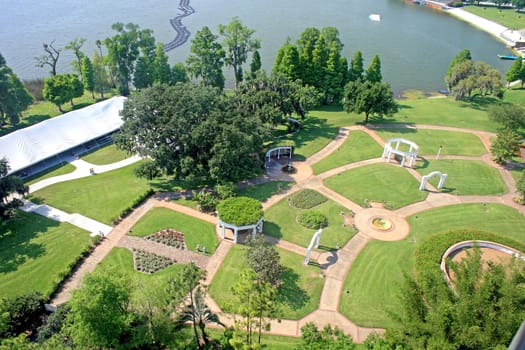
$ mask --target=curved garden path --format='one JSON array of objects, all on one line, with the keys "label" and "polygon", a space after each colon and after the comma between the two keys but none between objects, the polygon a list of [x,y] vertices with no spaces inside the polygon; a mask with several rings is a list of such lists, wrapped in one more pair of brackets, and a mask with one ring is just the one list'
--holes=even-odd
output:
[{"label": "curved garden path", "polygon": [[[253,183],[267,182],[278,179],[294,180],[295,185],[267,199],[262,205],[265,210],[296,191],[306,188],[314,189],[355,213],[355,223],[359,231],[340,250],[328,252],[312,252],[311,259],[317,262],[320,266],[325,280],[318,309],[299,320],[272,320],[272,326],[269,333],[290,336],[299,336],[301,327],[308,322],[313,322],[321,327],[327,324],[336,325],[358,342],[363,342],[371,332],[382,332],[382,329],[362,327],[358,326],[338,312],[344,281],[351,266],[360,251],[373,239],[396,240],[403,239],[409,232],[409,227],[404,218],[416,213],[438,207],[466,203],[501,203],[517,209],[525,217],[525,207],[515,203],[513,198],[517,196],[514,179],[508,171],[494,163],[489,155],[490,141],[495,135],[487,132],[442,126],[386,124],[371,126],[352,126],[340,128],[334,140],[317,153],[302,162],[294,162],[298,173],[291,175],[270,172],[264,177],[254,179]],[[346,140],[352,131],[359,130],[364,131],[383,147],[384,142],[377,134],[375,129],[382,128],[406,128],[442,130],[470,133],[479,137],[487,153],[479,157],[448,156],[442,155],[439,159],[452,159],[479,160],[498,169],[508,190],[503,196],[459,196],[439,192],[428,184],[429,192],[426,199],[393,211],[386,210],[376,205],[371,208],[363,208],[345,197],[326,187],[323,180],[347,170],[362,166],[384,162],[381,158],[370,159],[344,165],[317,175],[313,174],[311,166],[338,149]],[[79,286],[85,273],[93,271],[98,263],[116,246],[131,248],[138,247],[174,258],[181,262],[192,260],[208,271],[206,283],[210,283],[233,244],[222,239],[213,255],[209,256],[173,249],[161,249],[155,244],[145,244],[139,239],[126,235],[134,224],[150,209],[156,207],[164,207],[216,224],[216,218],[191,208],[174,203],[172,199],[177,194],[161,193],[150,198],[112,229],[111,233],[101,242],[67,281],[52,302],[57,305],[70,299],[70,292]],[[378,213],[383,214],[395,221],[394,231],[388,233],[388,239],[374,232],[368,226],[370,218]],[[305,254],[305,248],[284,240],[268,237],[269,241],[284,249],[301,255]],[[212,311],[219,313],[223,322],[228,325],[233,324],[233,316],[223,312],[213,299],[208,296],[208,303]],[[46,179],[46,184],[34,184],[32,190],[63,179]],[[421,175],[413,169],[406,169],[420,181]],[[87,165],[81,163],[82,170],[75,175],[84,175]],[[429,159],[435,156],[425,156]]]}]

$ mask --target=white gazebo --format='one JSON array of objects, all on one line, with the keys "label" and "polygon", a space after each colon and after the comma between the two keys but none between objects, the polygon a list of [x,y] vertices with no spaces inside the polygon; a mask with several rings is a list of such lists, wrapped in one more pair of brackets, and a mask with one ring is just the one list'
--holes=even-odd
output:
[{"label": "white gazebo", "polygon": [[218,226],[220,230],[222,239],[225,239],[225,229],[231,229],[234,235],[233,239],[234,243],[237,243],[238,237],[238,232],[245,230],[252,230],[252,236],[255,237],[256,233],[262,233],[263,227],[264,218],[262,218],[256,223],[248,225],[240,226],[222,221],[219,215],[218,220]]},{"label": "white gazebo", "polygon": [[293,147],[291,146],[280,146],[271,149],[267,151],[266,156],[266,162],[270,161],[271,157],[275,157],[280,160],[281,156],[286,157],[287,155],[288,159],[292,159],[293,155]]},{"label": "white gazebo", "polygon": [[[390,162],[392,155],[398,155],[402,157],[401,166],[403,167],[408,157],[409,160],[409,167],[413,167],[415,161],[418,155],[419,150],[419,146],[415,143],[411,141],[407,140],[403,138],[393,138],[388,140],[385,144],[382,156],[382,158],[386,158],[387,162]],[[408,151],[399,148],[402,144],[404,149],[408,147]]]}]

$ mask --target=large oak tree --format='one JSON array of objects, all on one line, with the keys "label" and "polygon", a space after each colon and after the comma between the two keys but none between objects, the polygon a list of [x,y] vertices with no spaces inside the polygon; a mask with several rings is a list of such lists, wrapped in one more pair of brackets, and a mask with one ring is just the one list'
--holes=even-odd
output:
[{"label": "large oak tree", "polygon": [[132,96],[125,102],[122,114],[124,122],[120,133],[116,138],[116,142],[119,147],[133,153],[153,159],[153,164],[167,174],[174,174],[177,178],[190,180],[203,179],[217,181],[236,181],[251,176],[262,168],[259,154],[263,148],[266,131],[260,120],[237,107],[233,97],[224,96],[220,90],[208,86],[180,83],[173,86],[158,85],[144,90]]}]

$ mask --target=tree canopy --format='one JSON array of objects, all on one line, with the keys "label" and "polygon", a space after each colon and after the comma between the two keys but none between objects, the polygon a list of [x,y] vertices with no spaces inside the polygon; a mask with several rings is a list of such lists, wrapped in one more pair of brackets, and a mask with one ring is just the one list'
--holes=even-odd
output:
[{"label": "tree canopy", "polygon": [[12,200],[10,198],[12,194],[16,194],[23,195],[27,193],[28,189],[24,184],[22,179],[20,177],[12,175],[7,175],[10,169],[8,161],[5,157],[0,160],[0,219],[4,219],[12,217],[15,213],[17,208],[22,205],[21,201],[16,199]]},{"label": "tree canopy", "polygon": [[378,82],[372,82],[368,80],[363,81],[357,80],[358,81],[349,82],[345,88],[345,92],[344,107],[345,111],[349,113],[353,112],[358,114],[365,113],[365,123],[368,123],[370,115],[376,114],[380,116],[396,113],[398,109],[397,105],[393,97],[393,93],[388,83]]},{"label": "tree canopy", "polygon": [[262,150],[267,131],[259,119],[240,109],[234,104],[234,98],[225,96],[217,89],[207,86],[179,83],[174,86],[159,85],[146,89],[132,96],[125,102],[122,114],[124,123],[119,134],[115,138],[117,145],[122,149],[151,158],[156,166],[167,174],[174,174],[176,178],[191,180],[238,181],[259,172],[261,168],[261,160],[258,155]]},{"label": "tree canopy", "polygon": [[8,120],[10,124],[15,125],[19,122],[21,113],[23,111],[32,103],[33,99],[18,77],[7,64],[3,56],[0,53],[0,126],[4,125]]},{"label": "tree canopy", "polygon": [[223,89],[225,80],[222,70],[225,58],[225,53],[222,46],[218,41],[218,36],[213,34],[209,28],[205,25],[201,30],[197,31],[194,38],[191,42],[190,54],[186,61],[188,71],[193,78],[202,79],[202,84]]},{"label": "tree canopy", "polygon": [[57,106],[60,112],[63,112],[61,105],[69,101],[73,105],[73,98],[81,97],[83,93],[83,86],[77,76],[69,73],[67,74],[61,74],[49,77],[44,80],[43,97]]}]

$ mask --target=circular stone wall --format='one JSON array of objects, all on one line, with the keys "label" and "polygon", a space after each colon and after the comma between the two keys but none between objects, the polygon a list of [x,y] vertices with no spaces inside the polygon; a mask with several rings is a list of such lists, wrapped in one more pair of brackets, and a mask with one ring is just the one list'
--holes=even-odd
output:
[{"label": "circular stone wall", "polygon": [[453,277],[446,262],[450,259],[453,261],[459,261],[467,255],[465,251],[478,247],[480,248],[482,255],[482,259],[485,261],[493,261],[499,263],[508,261],[513,257],[518,258],[525,261],[525,255],[518,251],[512,248],[495,242],[485,241],[464,241],[455,244],[446,250],[442,257],[440,266],[445,276],[446,281],[450,286]]}]

